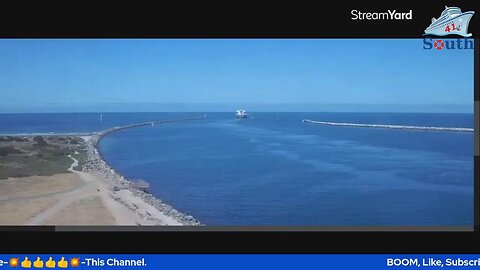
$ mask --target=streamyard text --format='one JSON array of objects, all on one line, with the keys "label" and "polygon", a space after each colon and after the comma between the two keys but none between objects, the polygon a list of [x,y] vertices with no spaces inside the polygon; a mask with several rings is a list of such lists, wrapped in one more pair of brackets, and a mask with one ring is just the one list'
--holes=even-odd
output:
[{"label": "streamyard text", "polygon": [[412,20],[413,16],[413,12],[414,11],[410,10],[407,12],[397,12],[397,10],[388,10],[385,12],[364,12],[357,10],[352,10],[351,13],[351,19],[354,20]]}]

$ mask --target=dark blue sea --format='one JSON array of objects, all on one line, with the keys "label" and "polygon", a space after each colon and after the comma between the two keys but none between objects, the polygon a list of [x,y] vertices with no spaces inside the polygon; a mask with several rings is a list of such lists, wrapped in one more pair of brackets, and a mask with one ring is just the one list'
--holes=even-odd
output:
[{"label": "dark blue sea", "polygon": [[[147,180],[156,196],[181,211],[192,215],[207,225],[330,225],[355,226],[359,225],[430,226],[473,226],[473,133],[434,132],[327,126],[302,123],[302,119],[339,122],[458,127],[473,127],[473,114],[347,113],[251,113],[250,119],[235,119],[232,113],[207,113],[207,119],[142,127],[114,133],[102,140],[100,147],[105,158],[114,168],[129,178]],[[101,122],[98,113],[86,114],[0,114],[0,133],[65,132],[88,132],[125,124],[161,119],[171,119],[204,115],[204,113],[104,113]]]}]

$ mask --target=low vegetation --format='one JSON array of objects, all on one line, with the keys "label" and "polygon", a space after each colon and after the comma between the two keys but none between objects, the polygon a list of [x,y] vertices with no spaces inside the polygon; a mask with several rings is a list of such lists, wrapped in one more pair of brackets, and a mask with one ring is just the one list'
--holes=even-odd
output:
[{"label": "low vegetation", "polygon": [[83,140],[77,137],[71,136],[44,136],[26,137],[0,136],[0,179],[5,179],[11,177],[24,177],[36,175],[42,175],[44,176],[67,172],[73,161],[67,155],[71,155],[80,161],[77,169],[80,169],[86,161],[86,155],[85,146]]},{"label": "low vegetation", "polygon": [[0,149],[0,156],[6,156],[14,154],[20,154],[24,153],[20,150],[13,146],[1,146]]},{"label": "low vegetation", "polygon": [[46,146],[48,144],[44,139],[42,136],[35,136],[33,139],[34,143],[33,146]]},{"label": "low vegetation", "polygon": [[8,136],[1,136],[0,138],[0,142],[23,142],[28,141],[28,138],[24,137]]},{"label": "low vegetation", "polygon": [[85,164],[87,160],[88,156],[86,150],[87,149],[78,149],[78,151],[72,155],[72,157],[78,160],[78,166],[75,166],[73,169],[77,171],[82,171]]}]

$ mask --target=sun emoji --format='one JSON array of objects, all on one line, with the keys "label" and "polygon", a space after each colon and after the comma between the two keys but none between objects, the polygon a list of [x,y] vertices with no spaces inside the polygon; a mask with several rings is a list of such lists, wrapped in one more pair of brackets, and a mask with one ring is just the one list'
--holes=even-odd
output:
[{"label": "sun emoji", "polygon": [[72,258],[70,261],[70,265],[73,267],[78,267],[80,264],[80,259],[78,258]]},{"label": "sun emoji", "polygon": [[9,262],[9,266],[12,267],[18,267],[19,263],[18,258],[11,258]]}]

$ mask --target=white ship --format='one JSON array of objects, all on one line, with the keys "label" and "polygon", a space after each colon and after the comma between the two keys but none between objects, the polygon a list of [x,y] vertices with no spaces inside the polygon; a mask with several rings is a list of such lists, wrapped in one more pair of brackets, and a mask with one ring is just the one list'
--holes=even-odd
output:
[{"label": "white ship", "polygon": [[238,118],[247,118],[248,115],[246,111],[244,110],[237,110],[235,116]]},{"label": "white ship", "polygon": [[429,35],[444,36],[452,34],[460,35],[464,37],[469,37],[473,35],[471,33],[467,33],[470,20],[474,13],[473,11],[462,12],[460,8],[456,7],[449,7],[445,6],[445,10],[441,14],[441,16],[437,19],[433,18],[430,26],[424,31],[426,33],[423,35]]}]

